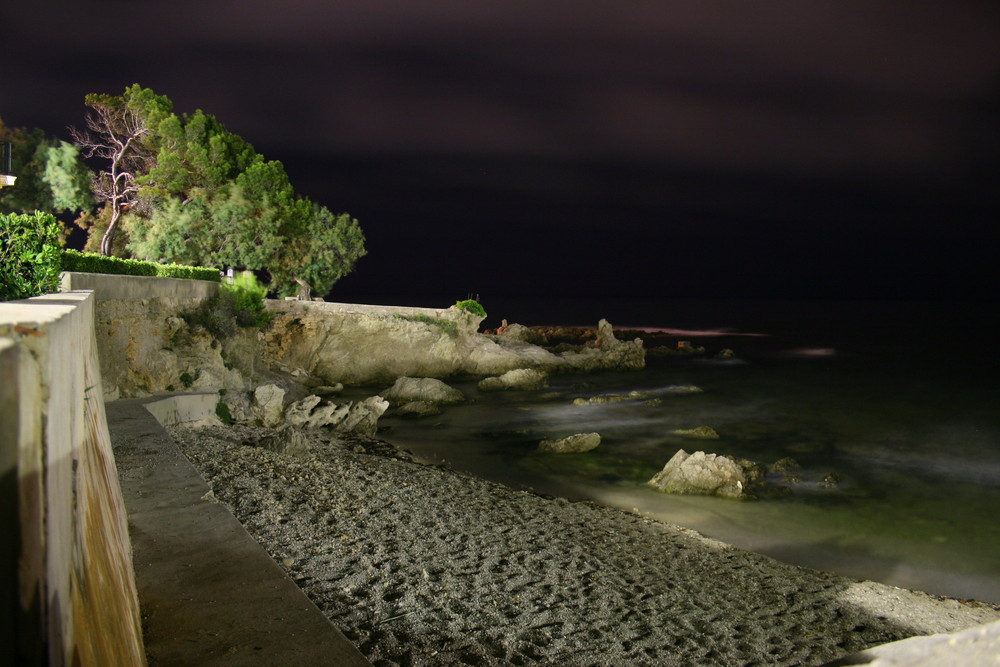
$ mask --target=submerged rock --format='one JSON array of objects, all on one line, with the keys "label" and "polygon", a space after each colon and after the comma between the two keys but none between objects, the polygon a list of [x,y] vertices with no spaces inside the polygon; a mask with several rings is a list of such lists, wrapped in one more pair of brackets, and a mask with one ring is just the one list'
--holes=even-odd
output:
[{"label": "submerged rock", "polygon": [[396,408],[395,413],[400,416],[411,417],[422,417],[439,415],[442,411],[437,405],[423,401],[413,401]]},{"label": "submerged rock", "polygon": [[696,439],[718,439],[721,437],[712,427],[702,425],[691,429],[676,429],[672,431],[673,434]]},{"label": "submerged rock", "polygon": [[589,451],[595,449],[601,443],[601,436],[595,432],[594,433],[576,434],[561,439],[545,440],[539,442],[538,451],[546,453],[577,453]]},{"label": "submerged rock", "polygon": [[624,394],[603,394],[586,398],[578,398],[573,401],[574,405],[593,405],[617,403],[627,401],[635,401],[648,399],[649,395],[645,392],[634,390]]},{"label": "submerged rock", "polygon": [[482,391],[525,390],[535,390],[547,387],[547,373],[534,369],[514,369],[499,376],[486,378],[478,383],[478,389]]},{"label": "submerged rock", "polygon": [[791,457],[785,457],[768,466],[768,472],[779,475],[784,482],[790,484],[798,484],[802,481],[800,464]]},{"label": "submerged rock", "polygon": [[378,394],[396,406],[417,401],[439,405],[445,405],[459,403],[465,400],[464,394],[460,391],[435,378],[399,377],[392,386]]}]

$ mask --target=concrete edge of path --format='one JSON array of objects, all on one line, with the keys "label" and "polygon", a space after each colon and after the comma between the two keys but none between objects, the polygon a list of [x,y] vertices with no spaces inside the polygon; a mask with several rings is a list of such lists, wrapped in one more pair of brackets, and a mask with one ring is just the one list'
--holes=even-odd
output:
[{"label": "concrete edge of path", "polygon": [[106,413],[128,518],[137,585],[143,616],[147,654],[153,667],[176,665],[245,666],[256,665],[365,666],[371,664],[318,609],[248,533],[225,506],[215,501],[206,483],[144,404],[157,398],[121,400],[107,404]]}]

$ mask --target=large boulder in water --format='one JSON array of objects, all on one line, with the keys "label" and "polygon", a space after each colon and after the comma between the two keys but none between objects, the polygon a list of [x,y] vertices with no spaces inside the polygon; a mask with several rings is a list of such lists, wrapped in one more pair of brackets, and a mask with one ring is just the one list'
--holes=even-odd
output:
[{"label": "large boulder in water", "polygon": [[762,477],[762,471],[759,465],[753,462],[700,451],[689,454],[681,448],[668,462],[647,484],[660,491],[668,493],[714,495],[729,498],[747,498],[747,488]]},{"label": "large boulder in water", "polygon": [[465,400],[464,394],[460,391],[435,378],[399,377],[392,386],[378,394],[394,405],[402,405],[417,401],[438,405],[443,405],[459,403]]}]

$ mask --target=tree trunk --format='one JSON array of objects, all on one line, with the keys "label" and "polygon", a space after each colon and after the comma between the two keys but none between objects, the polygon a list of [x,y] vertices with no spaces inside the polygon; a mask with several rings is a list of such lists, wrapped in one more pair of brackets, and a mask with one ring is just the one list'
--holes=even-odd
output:
[{"label": "tree trunk", "polygon": [[114,237],[121,214],[120,207],[113,205],[109,224],[102,237],[100,249],[102,255],[112,257]]},{"label": "tree trunk", "polygon": [[301,279],[297,278],[294,280],[299,284],[300,288],[298,296],[299,300],[307,301],[311,301],[311,288],[307,282]]}]

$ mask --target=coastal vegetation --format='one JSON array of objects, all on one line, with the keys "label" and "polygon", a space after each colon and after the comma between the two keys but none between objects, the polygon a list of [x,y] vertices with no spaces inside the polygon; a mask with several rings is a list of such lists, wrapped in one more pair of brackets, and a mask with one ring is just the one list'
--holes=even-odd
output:
[{"label": "coastal vegetation", "polygon": [[102,254],[112,254],[119,225],[127,236],[126,249],[134,256],[159,261],[266,271],[270,280],[270,290],[281,295],[295,294],[304,282],[314,291],[324,295],[365,253],[363,235],[357,221],[345,213],[339,214],[296,194],[280,161],[265,159],[244,139],[226,129],[215,117],[198,110],[191,114],[174,114],[170,99],[134,84],[118,96],[94,94],[85,97],[89,109],[86,130],[72,132],[87,157],[103,158],[105,169],[94,178],[94,193],[108,211],[107,217],[96,217],[89,234],[93,240],[100,234]]},{"label": "coastal vegetation", "polygon": [[268,289],[260,284],[252,272],[246,271],[234,276],[233,284],[223,283],[218,294],[205,300],[195,309],[180,313],[181,318],[185,320],[190,327],[199,327],[205,329],[217,340],[224,340],[235,335],[240,328],[264,327],[272,320],[273,314],[266,311],[264,302]]},{"label": "coastal vegetation", "polygon": [[[29,214],[36,209],[46,213],[78,214],[74,223],[88,233],[84,250],[122,259],[142,259],[157,263],[254,270],[266,279],[268,292],[283,296],[312,292],[323,295],[366,254],[364,235],[357,220],[346,213],[337,213],[296,193],[281,162],[264,158],[249,142],[231,132],[213,116],[198,110],[190,114],[174,114],[172,101],[134,83],[120,95],[90,94],[84,100],[88,108],[83,129],[70,128],[74,144],[47,136],[40,130],[0,127],[0,140],[11,142],[16,184],[0,192],[0,212]],[[99,167],[93,173],[87,163]]]}]

